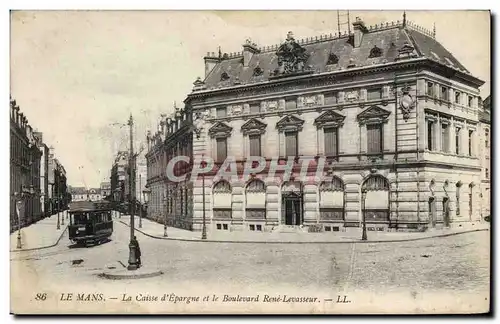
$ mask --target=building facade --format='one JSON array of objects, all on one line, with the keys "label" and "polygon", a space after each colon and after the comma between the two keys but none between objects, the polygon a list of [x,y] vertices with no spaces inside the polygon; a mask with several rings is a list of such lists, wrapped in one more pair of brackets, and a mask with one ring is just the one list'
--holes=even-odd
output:
[{"label": "building facade", "polygon": [[33,128],[30,126],[26,117],[21,111],[15,100],[10,99],[10,104],[10,230],[12,231],[18,228],[18,226],[25,226],[37,221],[42,217],[42,211],[40,201],[41,192],[40,187],[40,174],[41,152],[37,146],[41,141],[34,136]]},{"label": "building facade", "polygon": [[491,140],[491,98],[489,95],[483,102],[482,108],[479,114],[479,120],[480,122],[479,131],[481,135],[480,150],[481,150],[479,156],[481,164],[481,179],[480,186],[481,206],[481,217],[483,218],[491,215],[491,193],[490,189],[491,169],[491,159],[490,161],[491,154],[490,150]]},{"label": "building facade", "polygon": [[50,206],[51,214],[54,214],[61,211],[67,209],[71,198],[71,194],[72,193],[68,192],[67,183],[66,171],[64,167],[55,156],[54,148],[50,146],[49,151],[48,170]]},{"label": "building facade", "polygon": [[[211,228],[225,230],[268,230],[292,226],[318,227],[326,231],[336,231],[359,226],[364,218],[370,228],[377,230],[395,229],[420,230],[431,227],[454,226],[463,222],[480,221],[480,203],[481,164],[479,157],[479,88],[484,82],[475,77],[448,51],[435,38],[435,34],[407,21],[405,16],[402,21],[368,27],[358,18],[353,24],[353,34],[329,35],[297,40],[290,32],[283,44],[261,47],[249,41],[244,44],[242,52],[230,54],[208,54],[205,58],[205,80],[196,80],[193,91],[185,101],[186,109],[194,118],[200,133],[193,141],[193,155],[212,157],[219,164],[206,175],[205,188],[198,181],[191,183],[194,200],[192,222],[194,230],[201,230],[203,208]],[[213,179],[227,156],[233,157],[240,173],[248,156],[263,156],[266,160],[265,168],[250,179]],[[268,174],[272,160],[280,157],[279,165],[291,162],[293,176],[286,182],[282,173]],[[306,179],[300,176],[304,163]]]},{"label": "building facade", "polygon": [[49,216],[50,212],[49,203],[49,193],[48,172],[49,150],[48,146],[43,142],[43,133],[37,131],[34,136],[38,139],[37,146],[41,153],[40,160],[40,198],[41,212],[43,216]]},{"label": "building facade", "polygon": [[129,153],[126,151],[119,151],[116,156],[111,169],[110,184],[111,196],[113,201],[117,203],[124,203],[126,200],[126,170],[128,163]]},{"label": "building facade", "polygon": [[[167,165],[175,156],[186,156],[192,159],[193,145],[193,127],[192,114],[184,109],[174,107],[174,113],[170,116],[161,119],[158,131],[153,135],[149,133],[147,137],[148,151],[146,155],[147,165],[147,186],[152,190],[148,206],[148,217],[161,223],[165,223],[169,226],[192,230],[193,226],[192,212],[193,208],[193,192],[189,177],[180,182],[173,181],[167,177]],[[172,173],[176,176],[189,173],[192,166],[184,162],[178,162],[173,167]]]},{"label": "building facade", "polygon": [[89,191],[84,187],[72,187],[70,188],[71,198],[72,196],[71,202],[83,201],[87,201],[90,199],[89,195]]},{"label": "building facade", "polygon": [[92,188],[88,189],[88,196],[90,201],[98,201],[102,200],[102,196],[100,188]]},{"label": "building facade", "polygon": [[102,182],[100,185],[100,190],[102,198],[103,199],[110,199],[111,195],[111,183],[109,182]]}]

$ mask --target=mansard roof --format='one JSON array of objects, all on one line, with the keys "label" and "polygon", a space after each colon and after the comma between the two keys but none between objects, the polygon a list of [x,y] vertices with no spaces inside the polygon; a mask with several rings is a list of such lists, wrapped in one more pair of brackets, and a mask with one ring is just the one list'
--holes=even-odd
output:
[{"label": "mansard roof", "polygon": [[[435,34],[410,22],[404,23],[399,22],[383,24],[367,27],[362,37],[360,47],[353,48],[353,34],[338,36],[327,35],[319,37],[295,40],[290,47],[290,51],[294,51],[299,59],[304,62],[304,69],[313,73],[318,73],[348,69],[352,67],[369,67],[373,65],[395,62],[400,58],[400,53],[410,53],[412,58],[426,58],[467,74],[470,74],[464,66],[440,43],[435,38]],[[239,53],[219,55],[215,66],[204,81],[207,90],[243,84],[252,84],[269,80],[274,77],[282,54],[283,44],[278,45],[259,47],[252,56],[246,68],[243,64],[243,53]],[[374,55],[374,47],[379,55]],[[224,74],[228,78],[220,78]]]}]

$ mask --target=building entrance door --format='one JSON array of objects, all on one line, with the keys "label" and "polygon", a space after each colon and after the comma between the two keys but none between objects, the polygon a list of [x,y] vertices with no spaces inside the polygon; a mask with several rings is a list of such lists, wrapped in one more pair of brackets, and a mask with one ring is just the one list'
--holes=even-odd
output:
[{"label": "building entrance door", "polygon": [[301,198],[298,194],[292,193],[283,196],[282,201],[282,223],[286,225],[302,225],[302,202]]}]

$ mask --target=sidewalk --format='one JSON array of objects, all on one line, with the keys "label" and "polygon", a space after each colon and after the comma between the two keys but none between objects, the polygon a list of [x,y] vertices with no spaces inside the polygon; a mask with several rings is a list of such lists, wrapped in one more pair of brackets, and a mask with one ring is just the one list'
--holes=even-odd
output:
[{"label": "sidewalk", "polygon": [[[234,243],[351,243],[355,242],[359,243],[368,242],[366,243],[385,242],[410,241],[436,237],[441,237],[476,231],[488,231],[490,227],[489,223],[479,224],[473,227],[461,228],[448,228],[440,230],[432,230],[424,232],[379,232],[367,231],[368,241],[361,241],[361,228],[357,231],[343,232],[333,232],[311,233],[304,232],[294,233],[266,232],[240,231],[234,232],[218,230],[210,231],[207,227],[207,240],[201,240],[201,232],[193,232],[172,227],[167,228],[168,237],[163,237],[164,229],[163,225],[144,218],[142,220],[142,228],[139,228],[139,217],[135,217],[135,230],[147,236],[159,239],[190,241],[221,242]],[[115,219],[125,225],[130,226],[130,216],[123,216]]]},{"label": "sidewalk", "polygon": [[62,212],[60,218],[61,223],[59,231],[57,228],[57,214],[53,215],[21,229],[21,238],[22,248],[17,250],[17,240],[18,232],[17,230],[10,234],[10,251],[15,252],[39,249],[51,247],[56,245],[65,233],[66,228],[69,221],[66,218],[62,226],[62,215],[66,216],[66,212]]}]

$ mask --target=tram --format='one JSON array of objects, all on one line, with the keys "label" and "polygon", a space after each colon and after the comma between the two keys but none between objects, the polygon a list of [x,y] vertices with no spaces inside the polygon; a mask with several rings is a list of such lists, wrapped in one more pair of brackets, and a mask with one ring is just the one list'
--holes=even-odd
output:
[{"label": "tram", "polygon": [[99,201],[95,202],[89,201],[78,201],[70,203],[69,210],[70,222],[68,226],[69,235],[69,239],[76,244],[86,246],[90,243],[95,244],[99,244],[107,240],[109,236],[111,236],[113,232],[112,207],[110,202],[104,201]]}]

